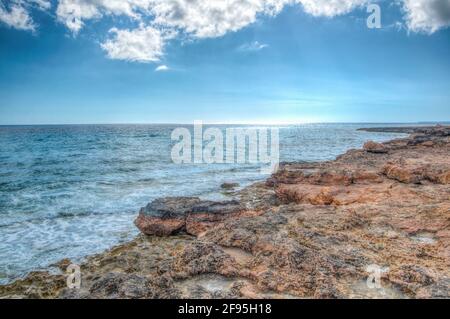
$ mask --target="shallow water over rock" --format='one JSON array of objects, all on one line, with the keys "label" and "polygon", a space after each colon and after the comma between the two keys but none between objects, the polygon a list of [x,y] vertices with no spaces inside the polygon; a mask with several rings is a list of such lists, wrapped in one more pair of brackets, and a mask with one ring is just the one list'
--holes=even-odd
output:
[{"label": "shallow water over rock", "polygon": [[349,293],[348,298],[376,299],[409,299],[409,297],[391,285],[384,284],[379,288],[370,288],[365,280],[355,282],[349,286]]},{"label": "shallow water over rock", "polygon": [[419,244],[428,245],[432,245],[436,243],[436,239],[434,234],[425,232],[421,232],[409,237],[413,240],[413,241],[418,243]]}]

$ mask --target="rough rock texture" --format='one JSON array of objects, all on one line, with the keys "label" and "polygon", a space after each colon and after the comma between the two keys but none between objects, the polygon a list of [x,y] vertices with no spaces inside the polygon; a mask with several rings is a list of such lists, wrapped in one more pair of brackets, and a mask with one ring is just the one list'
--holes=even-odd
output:
[{"label": "rough rock texture", "polygon": [[196,236],[203,232],[208,228],[213,226],[231,216],[236,217],[246,210],[236,201],[217,202],[209,201],[203,201],[198,198],[182,197],[167,197],[169,198],[158,199],[149,204],[141,210],[135,224],[141,232],[147,235],[164,236],[169,236],[177,233],[183,231]]},{"label": "rough rock texture", "polygon": [[[25,298],[294,298],[450,298],[450,190],[448,177],[450,169],[450,129],[445,127],[417,129],[411,137],[384,143],[383,147],[387,152],[368,152],[364,150],[352,150],[330,162],[320,163],[286,163],[265,183],[258,183],[239,192],[236,201],[218,203],[202,201],[196,198],[172,198],[155,201],[141,211],[137,224],[145,233],[174,236],[164,237],[141,235],[133,241],[87,259],[82,265],[82,286],[78,291],[65,288],[65,276],[45,273],[32,273],[25,279],[0,288],[0,296]],[[371,289],[365,282],[374,269],[379,269],[381,288]]]},{"label": "rough rock texture", "polygon": [[373,141],[369,141],[365,143],[363,147],[364,150],[370,153],[386,153],[388,152],[386,148],[385,148],[383,144],[374,142]]}]

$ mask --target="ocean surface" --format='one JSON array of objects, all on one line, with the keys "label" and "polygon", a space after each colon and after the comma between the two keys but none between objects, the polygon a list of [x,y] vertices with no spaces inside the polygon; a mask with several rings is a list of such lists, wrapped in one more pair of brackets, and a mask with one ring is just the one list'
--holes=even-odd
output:
[{"label": "ocean surface", "polygon": [[[100,252],[122,242],[130,240],[138,234],[133,222],[139,209],[157,197],[174,196],[199,196],[206,199],[224,199],[220,186],[224,182],[238,182],[243,187],[267,177],[261,174],[258,164],[245,164],[179,165],[172,162],[170,154],[175,142],[171,141],[171,133],[178,125],[82,125],[78,126],[0,126],[0,283],[4,284],[25,275],[30,271],[44,268],[64,258],[80,261],[85,256]],[[361,124],[310,124],[294,126],[279,126],[281,161],[318,161],[331,160],[351,148],[359,148],[368,140],[382,141],[405,136],[400,134],[360,132],[356,129],[363,127],[388,126]]]}]

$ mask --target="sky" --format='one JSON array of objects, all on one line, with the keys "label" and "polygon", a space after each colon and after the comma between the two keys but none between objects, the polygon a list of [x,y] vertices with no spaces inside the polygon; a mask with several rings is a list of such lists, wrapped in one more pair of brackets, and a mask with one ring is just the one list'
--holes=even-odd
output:
[{"label": "sky", "polygon": [[[388,122],[450,121],[450,0],[407,0],[385,1],[348,0],[37,0],[0,0],[0,125],[25,124],[174,123],[192,123],[195,119],[209,123],[246,123]],[[371,4],[380,6],[381,28],[368,28],[367,18],[374,18]]]}]

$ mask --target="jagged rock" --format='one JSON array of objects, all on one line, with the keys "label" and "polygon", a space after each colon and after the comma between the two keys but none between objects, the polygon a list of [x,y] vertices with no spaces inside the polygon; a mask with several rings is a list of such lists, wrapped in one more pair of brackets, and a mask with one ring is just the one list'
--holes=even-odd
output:
[{"label": "jagged rock", "polygon": [[176,291],[171,278],[167,276],[150,277],[146,277],[134,274],[127,274],[111,272],[100,278],[94,281],[89,290],[90,298],[101,298],[104,296],[109,296],[113,298],[128,299],[148,299],[176,297],[180,293]]},{"label": "jagged rock", "polygon": [[445,171],[444,169],[435,167],[433,168],[428,166],[424,168],[424,178],[425,178],[429,181],[434,183],[441,184],[445,185],[450,183],[450,170]]},{"label": "jagged rock", "polygon": [[203,201],[198,198],[182,197],[170,197],[168,198],[158,199],[150,203],[144,208],[142,208],[135,222],[135,224],[141,232],[147,235],[162,236],[168,236],[173,235],[181,231],[185,231],[189,234],[198,235],[216,224],[233,215],[242,213],[245,209],[236,201],[227,201],[221,202],[207,201]]},{"label": "jagged rock", "polygon": [[382,172],[387,178],[399,181],[400,182],[408,184],[419,184],[423,181],[428,181],[433,183],[442,184],[450,184],[450,171],[446,169],[445,163],[438,163],[441,165],[421,164],[409,164],[404,161],[400,161],[399,163],[388,163],[383,167]]},{"label": "jagged rock", "polygon": [[5,286],[0,286],[0,296],[6,295],[10,298],[39,299],[46,298],[50,298],[54,296],[67,286],[66,277],[60,274],[57,275],[53,275],[45,271],[38,271],[34,272],[31,272],[26,278],[17,280],[17,281]]},{"label": "jagged rock", "polygon": [[372,141],[369,141],[364,144],[363,148],[366,152],[380,154],[388,153],[388,151],[386,148],[383,144]]},{"label": "jagged rock", "polygon": [[437,282],[430,285],[418,289],[416,296],[416,298],[421,299],[449,299],[450,297],[450,278],[443,278]]},{"label": "jagged rock", "polygon": [[171,218],[176,217],[183,216],[192,211],[194,206],[200,203],[202,201],[196,197],[167,197],[154,200],[145,207],[141,209],[140,213],[147,216],[151,216],[165,218]]},{"label": "jagged rock", "polygon": [[426,269],[416,265],[403,265],[396,269],[390,269],[388,276],[390,282],[399,286],[403,288],[407,292],[411,292],[416,293],[419,288],[428,286],[434,283],[433,275]]},{"label": "jagged rock", "polygon": [[135,221],[136,227],[143,233],[147,235],[160,236],[170,236],[175,234],[179,232],[185,228],[186,222],[185,217],[166,218],[158,217],[147,216],[143,214],[140,214]]},{"label": "jagged rock", "polygon": [[182,251],[174,260],[171,267],[171,270],[176,272],[178,277],[183,278],[195,275],[208,274],[214,273],[223,275],[237,274],[236,266],[231,256],[225,253],[221,247],[215,244],[202,242],[195,242],[186,246]]},{"label": "jagged rock", "polygon": [[316,168],[312,169],[308,166],[304,167],[302,164],[294,166],[284,166],[266,182],[267,186],[272,187],[278,184],[306,184],[330,186],[347,186],[353,184],[377,183],[383,181],[376,172],[368,171],[364,171],[347,167],[339,169],[327,168]]},{"label": "jagged rock", "polygon": [[192,211],[194,205],[200,202],[200,198],[184,197],[167,197],[169,198],[158,199],[154,200],[145,207],[141,209],[139,215],[135,221],[135,224],[141,232],[148,235],[163,236],[170,236],[180,231],[185,227],[186,221],[186,214]]},{"label": "jagged rock", "polygon": [[424,176],[424,170],[417,168],[410,168],[403,166],[392,164],[386,164],[383,168],[383,172],[388,178],[396,180],[403,183],[410,184],[419,184]]}]

